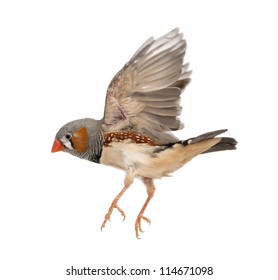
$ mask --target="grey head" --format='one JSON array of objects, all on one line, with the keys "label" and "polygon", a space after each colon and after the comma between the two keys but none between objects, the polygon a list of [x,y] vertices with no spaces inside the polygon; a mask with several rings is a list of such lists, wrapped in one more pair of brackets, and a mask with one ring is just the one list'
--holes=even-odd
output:
[{"label": "grey head", "polygon": [[70,122],[61,127],[59,131],[57,132],[54,143],[52,148],[52,152],[63,151],[67,152],[75,156],[95,162],[99,163],[100,157],[101,157],[103,137],[101,127],[102,122],[100,120],[96,120],[88,118],[84,118]]}]

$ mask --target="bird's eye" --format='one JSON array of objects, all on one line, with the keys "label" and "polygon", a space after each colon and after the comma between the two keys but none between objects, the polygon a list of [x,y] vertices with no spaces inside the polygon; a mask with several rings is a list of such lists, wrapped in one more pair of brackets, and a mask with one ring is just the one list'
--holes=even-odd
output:
[{"label": "bird's eye", "polygon": [[69,140],[73,137],[72,136],[70,133],[67,133],[65,136],[66,139]]}]

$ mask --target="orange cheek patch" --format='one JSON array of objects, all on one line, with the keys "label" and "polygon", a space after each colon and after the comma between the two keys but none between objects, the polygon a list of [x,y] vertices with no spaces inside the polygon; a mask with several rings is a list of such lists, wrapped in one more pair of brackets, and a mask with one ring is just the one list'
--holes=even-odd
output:
[{"label": "orange cheek patch", "polygon": [[77,152],[82,153],[86,152],[86,151],[88,147],[88,136],[87,129],[84,127],[82,127],[75,132],[72,137],[72,141],[74,148]]}]

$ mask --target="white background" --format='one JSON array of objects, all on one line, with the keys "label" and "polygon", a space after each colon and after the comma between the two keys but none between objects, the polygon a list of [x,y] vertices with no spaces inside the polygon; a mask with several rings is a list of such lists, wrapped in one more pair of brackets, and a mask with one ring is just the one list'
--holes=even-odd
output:
[{"label": "white background", "polygon": [[[114,279],[108,276],[82,277],[66,276],[66,269],[71,267],[114,268],[123,265],[127,268],[147,268],[158,271],[143,279],[186,279],[181,276],[159,276],[159,267],[164,266],[213,266],[214,277],[195,276],[187,279],[277,279],[277,213],[277,53],[277,9],[272,1],[64,1],[0,1],[0,40],[1,146],[0,233],[0,279]],[[110,203],[123,186],[124,172],[75,158],[65,153],[50,154],[50,150],[57,130],[66,122],[83,117],[102,118],[106,88],[113,76],[149,36],[158,37],[179,26],[188,42],[186,61],[190,61],[193,72],[192,82],[183,95],[182,104],[185,129],[177,134],[184,139],[215,129],[229,128],[227,135],[235,137],[239,142],[237,151],[203,155],[195,159],[171,177],[156,181],[157,191],[145,214],[152,220],[152,225],[143,224],[145,231],[140,241],[135,238],[134,221],[146,197],[146,191],[138,179],[122,198],[119,204],[126,212],[127,218],[122,224],[120,214],[115,212],[102,233],[100,226]],[[117,279],[133,279],[129,276]]]}]

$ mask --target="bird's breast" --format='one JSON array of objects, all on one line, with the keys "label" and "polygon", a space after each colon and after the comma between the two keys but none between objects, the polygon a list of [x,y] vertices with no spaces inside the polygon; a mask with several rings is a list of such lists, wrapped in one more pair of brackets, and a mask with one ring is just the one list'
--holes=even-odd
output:
[{"label": "bird's breast", "polygon": [[179,150],[177,147],[168,148],[164,150],[163,149],[158,152],[157,151],[158,146],[150,146],[147,144],[123,143],[112,143],[111,145],[103,148],[102,155],[99,163],[117,168],[124,170],[127,170],[131,167],[134,171],[136,176],[151,178],[155,179],[167,176],[179,168],[183,165],[182,160],[177,162],[175,158],[179,152],[185,148],[181,146]]},{"label": "bird's breast", "polygon": [[108,146],[104,146],[102,151],[102,155],[100,161],[100,163],[111,166],[121,169],[126,170],[131,167],[138,171],[142,165],[147,165],[150,157],[151,151],[155,147],[144,144],[140,144],[119,142],[119,143],[113,142]]}]

